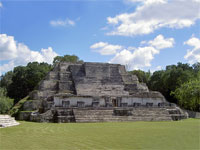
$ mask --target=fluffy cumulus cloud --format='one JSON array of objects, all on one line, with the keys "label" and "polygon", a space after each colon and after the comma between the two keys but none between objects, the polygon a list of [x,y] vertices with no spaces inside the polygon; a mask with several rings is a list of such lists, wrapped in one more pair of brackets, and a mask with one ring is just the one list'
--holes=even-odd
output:
[{"label": "fluffy cumulus cloud", "polygon": [[[144,67],[149,67],[151,66],[151,62],[156,54],[159,54],[162,49],[167,48],[173,47],[174,41],[174,39],[172,38],[167,38],[165,39],[162,35],[158,35],[156,38],[151,41],[147,41],[145,46],[141,47],[134,48],[130,48],[124,49],[119,52],[117,52],[113,58],[108,62],[113,63],[117,63],[122,64],[128,67],[128,69],[140,69]],[[164,42],[164,46],[160,46],[163,44]]]},{"label": "fluffy cumulus cloud", "polygon": [[174,39],[173,38],[169,38],[165,39],[164,38],[162,35],[158,35],[154,40],[148,42],[149,44],[150,45],[158,49],[168,48],[173,47],[174,41]]},{"label": "fluffy cumulus cloud", "polygon": [[114,17],[108,17],[107,20],[108,24],[113,25],[113,30],[110,32],[106,34],[111,35],[116,35],[129,36],[147,34],[151,33],[158,29],[163,27],[174,28],[180,28],[189,27],[194,24],[197,19],[200,19],[200,15],[199,10],[200,1],[198,0],[171,0],[173,1],[167,0],[130,0],[128,1],[135,2],[139,2],[142,4],[137,7],[135,11],[131,13],[123,13],[118,15]]},{"label": "fluffy cumulus cloud", "polygon": [[193,49],[189,49],[187,52],[187,54],[183,57],[191,64],[193,64],[197,62],[200,62],[200,39],[199,39],[195,37],[191,37],[188,41],[184,42],[184,44],[188,45],[192,47],[193,47]]},{"label": "fluffy cumulus cloud", "polygon": [[50,25],[55,27],[58,26],[74,26],[75,25],[75,21],[71,20],[67,18],[68,19],[62,20],[60,19],[56,20],[52,20],[50,21]]},{"label": "fluffy cumulus cloud", "polygon": [[114,45],[103,42],[99,42],[97,43],[96,43],[90,46],[91,49],[96,52],[100,53],[102,55],[109,55],[116,54],[116,52],[122,49],[122,46],[118,45]]},{"label": "fluffy cumulus cloud", "polygon": [[39,62],[43,62],[52,63],[54,57],[58,55],[51,47],[49,47],[46,49],[41,49],[41,51],[34,51],[29,49],[25,44],[16,42],[13,36],[9,36],[5,34],[0,34],[0,53],[1,53],[0,57],[0,61],[8,62],[6,63],[1,63],[0,68],[0,74],[1,74],[8,71],[13,69],[16,66],[21,65],[25,65],[29,62],[37,61]]},{"label": "fluffy cumulus cloud", "polygon": [[6,34],[0,34],[0,50],[1,54],[0,56],[0,60],[9,60],[14,58],[17,57],[17,48],[16,43],[14,39],[15,38],[11,36],[7,36]]},{"label": "fluffy cumulus cloud", "polygon": [[151,66],[151,62],[154,58],[155,53],[156,54],[159,54],[159,50],[154,48],[155,47],[150,47],[146,46],[148,47],[139,47],[137,48],[132,52],[126,49],[123,50],[115,55],[115,57],[110,60],[110,63],[119,63],[128,66],[128,69],[138,69],[143,67],[147,67]]}]

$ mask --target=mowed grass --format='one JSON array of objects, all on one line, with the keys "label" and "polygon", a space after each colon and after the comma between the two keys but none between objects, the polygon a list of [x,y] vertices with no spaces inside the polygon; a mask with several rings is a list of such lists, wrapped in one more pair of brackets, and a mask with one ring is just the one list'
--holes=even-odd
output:
[{"label": "mowed grass", "polygon": [[124,150],[128,149],[133,150],[137,150],[141,149],[148,150],[200,150],[200,120],[196,119],[188,119],[181,121],[157,122],[128,122],[106,123],[64,123],[60,124],[54,123],[43,123],[23,122],[18,126],[0,129],[0,150],[32,150],[30,149],[39,150],[69,150],[77,150],[82,149],[87,150],[94,149],[103,149]]}]

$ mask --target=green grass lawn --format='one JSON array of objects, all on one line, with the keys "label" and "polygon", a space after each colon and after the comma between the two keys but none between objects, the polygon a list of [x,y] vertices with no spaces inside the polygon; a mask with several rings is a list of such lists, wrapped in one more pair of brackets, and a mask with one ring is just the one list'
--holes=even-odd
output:
[{"label": "green grass lawn", "polygon": [[138,149],[151,150],[200,150],[200,120],[196,119],[189,119],[181,121],[161,122],[135,122],[101,123],[65,123],[61,124],[53,123],[41,123],[23,122],[18,126],[0,129],[0,150],[28,150],[32,149],[37,150],[44,150],[48,149],[53,150],[59,149],[68,150],[77,150],[82,149],[86,150],[93,149],[113,149],[124,150],[128,149],[133,150],[133,149],[140,150]]}]

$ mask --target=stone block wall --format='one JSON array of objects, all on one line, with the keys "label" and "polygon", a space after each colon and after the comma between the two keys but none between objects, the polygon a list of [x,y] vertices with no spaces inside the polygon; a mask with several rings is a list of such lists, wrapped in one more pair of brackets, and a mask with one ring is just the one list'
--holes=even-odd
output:
[{"label": "stone block wall", "polygon": [[[34,102],[28,102],[24,104],[24,111],[30,111],[35,110],[37,105],[39,108],[38,114],[32,115],[32,120],[43,122],[55,122],[56,119],[58,123],[59,122],[69,122],[74,119],[72,115],[68,116],[65,112],[70,109],[71,110],[78,108],[82,108],[86,110],[84,113],[88,113],[87,109],[93,109],[97,111],[92,111],[97,114],[105,111],[111,113],[113,108],[117,107],[121,107],[123,109],[119,113],[126,111],[126,108],[136,108],[143,107],[143,110],[138,109],[137,113],[133,117],[127,116],[121,118],[118,116],[113,119],[113,115],[112,115],[106,120],[106,116],[102,116],[96,121],[120,121],[121,119],[124,121],[145,120],[170,120],[170,117],[165,114],[159,114],[158,109],[162,112],[168,112],[168,108],[163,105],[167,103],[165,99],[161,93],[157,92],[149,91],[146,84],[139,83],[137,76],[127,73],[124,66],[119,64],[97,63],[71,63],[61,62],[55,66],[53,70],[49,72],[45,79],[41,81],[38,90],[31,93],[30,96]],[[146,113],[147,116],[149,110],[149,117],[145,116],[142,117],[140,113]],[[177,118],[176,114],[170,114],[175,116],[173,118]],[[156,119],[154,112],[158,114]],[[93,121],[95,120],[97,116],[94,116]],[[155,109],[150,110],[150,107],[155,108]],[[177,112],[172,110],[169,112]],[[77,114],[75,114],[76,118],[77,120]],[[164,119],[161,117],[164,115]],[[60,111],[57,109],[62,109]],[[26,113],[24,115],[26,118]],[[165,108],[161,109],[164,106]],[[134,111],[131,112],[134,114]],[[40,104],[37,102],[41,102]]]}]

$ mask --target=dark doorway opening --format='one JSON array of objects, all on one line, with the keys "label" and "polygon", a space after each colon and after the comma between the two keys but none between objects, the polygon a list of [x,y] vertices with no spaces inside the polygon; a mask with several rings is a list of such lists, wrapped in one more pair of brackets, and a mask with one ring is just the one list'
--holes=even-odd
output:
[{"label": "dark doorway opening", "polygon": [[112,101],[113,107],[117,107],[118,106],[117,101],[116,99],[112,99]]}]

